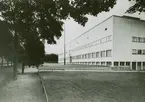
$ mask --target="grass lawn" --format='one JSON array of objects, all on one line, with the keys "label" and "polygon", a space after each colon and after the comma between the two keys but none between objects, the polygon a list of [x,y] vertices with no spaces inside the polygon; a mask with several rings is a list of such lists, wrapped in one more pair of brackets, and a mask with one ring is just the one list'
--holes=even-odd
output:
[{"label": "grass lawn", "polygon": [[145,102],[145,74],[143,73],[109,73],[89,72],[42,72],[41,75],[43,77],[46,87],[47,93],[48,91],[49,102]]}]

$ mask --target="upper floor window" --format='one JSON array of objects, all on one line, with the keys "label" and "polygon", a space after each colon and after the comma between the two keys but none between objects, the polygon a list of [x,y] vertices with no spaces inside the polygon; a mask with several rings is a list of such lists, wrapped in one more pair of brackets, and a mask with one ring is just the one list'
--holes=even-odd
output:
[{"label": "upper floor window", "polygon": [[102,38],[101,41],[100,39],[101,43],[105,43],[107,40],[106,39],[108,38],[104,37],[106,38]]},{"label": "upper floor window", "polygon": [[143,50],[143,55],[145,55],[145,50]]},{"label": "upper floor window", "polygon": [[88,57],[87,53],[86,55],[85,53],[85,59],[89,58]]},{"label": "upper floor window", "polygon": [[111,54],[112,50],[106,50],[106,57],[111,57]]},{"label": "upper floor window", "polygon": [[140,37],[138,37],[137,40],[138,42],[142,42],[142,38]]},{"label": "upper floor window", "polygon": [[96,52],[92,53],[92,58],[95,58],[95,53]]},{"label": "upper floor window", "polygon": [[105,57],[105,51],[101,51],[101,57]]},{"label": "upper floor window", "polygon": [[142,54],[142,50],[138,50],[137,54]]},{"label": "upper floor window", "polygon": [[96,52],[96,58],[100,57],[99,56],[99,52]]},{"label": "upper floor window", "polygon": [[137,37],[132,37],[132,42],[137,42]]},{"label": "upper floor window", "polygon": [[145,43],[145,37],[137,37],[133,36],[132,38],[132,42]]},{"label": "upper floor window", "polygon": [[135,49],[133,49],[132,52],[132,54],[137,54],[137,50]]},{"label": "upper floor window", "polygon": [[93,54],[89,53],[88,54],[88,58],[91,58],[91,55]]},{"label": "upper floor window", "polygon": [[112,39],[112,35],[108,36],[106,39],[107,41],[111,41]]},{"label": "upper floor window", "polygon": [[145,55],[145,50],[139,49],[132,49],[132,54],[135,55]]},{"label": "upper floor window", "polygon": [[143,38],[143,43],[145,43],[145,38]]}]

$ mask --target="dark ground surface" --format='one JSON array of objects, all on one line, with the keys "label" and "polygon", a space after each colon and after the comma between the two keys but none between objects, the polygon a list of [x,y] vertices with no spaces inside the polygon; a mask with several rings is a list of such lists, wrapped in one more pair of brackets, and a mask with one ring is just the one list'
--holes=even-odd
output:
[{"label": "dark ground surface", "polygon": [[24,71],[27,73],[23,74],[19,74],[18,77],[18,79],[14,81],[12,76],[12,68],[1,68],[0,71],[0,102],[46,102],[46,99],[43,91],[42,88],[39,77],[38,77],[37,73],[37,69],[32,68],[28,68]]},{"label": "dark ground surface", "polygon": [[5,68],[0,68],[0,88],[4,86],[5,86],[5,84],[9,82],[11,79],[12,81],[13,76],[12,78],[12,74],[13,70],[12,72],[12,67],[3,67]]},{"label": "dark ground surface", "polygon": [[46,88],[48,94],[49,100],[49,102],[145,102],[145,73],[114,73],[108,72],[110,73],[105,72],[101,73],[97,72],[71,72],[66,72],[60,71],[62,72],[41,72],[41,76],[43,77]]}]

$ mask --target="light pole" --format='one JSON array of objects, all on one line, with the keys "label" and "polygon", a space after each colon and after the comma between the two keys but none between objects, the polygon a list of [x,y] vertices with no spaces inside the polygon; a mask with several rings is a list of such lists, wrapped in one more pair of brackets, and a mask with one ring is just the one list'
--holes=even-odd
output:
[{"label": "light pole", "polygon": [[64,65],[66,65],[66,48],[65,39],[66,41],[65,36],[65,22],[64,24]]}]

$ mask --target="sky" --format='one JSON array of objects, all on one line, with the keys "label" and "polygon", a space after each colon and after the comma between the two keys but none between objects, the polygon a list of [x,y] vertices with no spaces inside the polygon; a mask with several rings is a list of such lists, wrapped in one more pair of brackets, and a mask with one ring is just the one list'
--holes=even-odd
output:
[{"label": "sky", "polygon": [[[145,19],[143,15],[145,14],[141,14],[139,15],[138,13],[134,14],[126,14],[125,12],[133,3],[134,2],[130,2],[127,0],[117,0],[117,4],[115,5],[113,9],[112,9],[108,12],[103,12],[97,15],[99,16],[96,17],[92,16],[88,16],[89,19],[84,28],[83,26],[82,26],[77,23],[78,22],[73,21],[73,19],[66,20],[65,23],[64,27],[65,29],[65,40],[66,38],[65,42],[66,44],[80,35],[84,32],[88,30],[94,26],[101,22],[107,18],[113,15],[118,15],[120,16],[125,15],[137,17],[144,19]],[[64,31],[62,35],[57,41],[57,44],[53,45],[51,45],[45,44],[45,50],[46,54],[55,53],[55,54],[59,54],[64,52]]]}]

